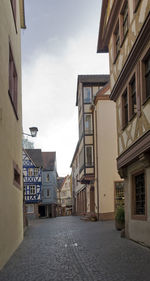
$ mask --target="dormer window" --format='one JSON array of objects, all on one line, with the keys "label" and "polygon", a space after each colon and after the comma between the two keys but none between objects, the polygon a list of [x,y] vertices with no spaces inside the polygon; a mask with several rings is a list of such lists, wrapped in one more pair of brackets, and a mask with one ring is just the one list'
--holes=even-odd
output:
[{"label": "dormer window", "polygon": [[92,99],[91,88],[89,87],[84,87],[84,103],[89,103],[87,104],[91,103]]}]

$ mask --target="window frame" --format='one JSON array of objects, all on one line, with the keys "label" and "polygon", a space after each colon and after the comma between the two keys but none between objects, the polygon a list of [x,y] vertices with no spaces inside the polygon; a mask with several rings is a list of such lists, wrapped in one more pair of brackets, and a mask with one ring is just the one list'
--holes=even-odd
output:
[{"label": "window frame", "polygon": [[[92,101],[92,88],[89,86],[85,86],[84,85],[83,90],[84,104],[90,104]],[[89,89],[90,90],[89,95],[90,93],[90,97],[85,97],[86,93],[86,91],[85,93],[86,89]],[[88,94],[88,93],[87,92],[87,94]]]},{"label": "window frame", "polygon": [[[137,111],[137,82],[136,84],[137,76],[135,72],[132,76],[132,77],[129,82],[129,102],[128,106],[129,114],[129,120],[130,122],[135,115],[136,115]],[[135,85],[134,87],[134,91],[133,89],[132,84],[133,86],[133,80]],[[135,103],[133,103],[133,96],[135,100]]]},{"label": "window frame", "polygon": [[[114,63],[115,63],[117,59],[120,52],[120,33],[119,20],[118,20],[113,33],[113,40],[114,44],[113,42],[114,49],[113,54],[114,52],[113,56],[114,54]],[[117,42],[119,42],[119,46],[117,51],[117,49]]]},{"label": "window frame", "polygon": [[28,168],[28,175],[29,177],[33,177],[34,176],[34,172],[33,168]]},{"label": "window frame", "polygon": [[[84,116],[84,131],[85,135],[88,135],[91,134],[89,135],[93,134],[93,124],[92,113],[85,113]],[[90,120],[88,122],[86,119],[87,116],[90,116]],[[91,126],[88,126],[92,128],[86,128],[87,126],[87,124]]]},{"label": "window frame", "polygon": [[14,186],[18,188],[19,189],[21,189],[21,171],[16,163],[13,161],[13,182]]},{"label": "window frame", "polygon": [[15,0],[10,0],[12,11],[14,22],[15,28],[17,33],[17,1]]},{"label": "window frame", "polygon": [[[85,145],[85,167],[93,167],[94,165],[94,156],[93,145]],[[92,161],[88,161],[88,157],[89,157],[87,153],[88,153],[87,149],[90,148],[91,148],[91,156],[90,156]]]},{"label": "window frame", "polygon": [[[147,194],[146,179],[146,175],[145,170],[140,170],[131,175],[132,179],[131,181],[132,183],[132,194],[131,201],[132,199],[131,206],[131,218],[135,220],[147,220]],[[144,178],[145,194],[145,213],[143,214],[136,214],[136,200],[135,196],[136,198],[136,194],[135,187],[136,189],[135,182],[135,177],[139,175],[142,175],[140,174],[144,174]]]},{"label": "window frame", "polygon": [[18,116],[18,76],[15,63],[13,54],[12,49],[10,43],[9,44],[9,68],[8,66],[9,75],[8,92],[9,96],[14,112],[17,119],[17,120],[19,119]]},{"label": "window frame", "polygon": [[[36,195],[36,185],[30,185],[30,195]],[[32,193],[31,191],[34,187],[34,194],[32,190]]]},{"label": "window frame", "polygon": [[[121,48],[123,44],[127,35],[129,27],[129,9],[128,0],[125,0],[122,6],[121,11],[119,15],[119,19],[120,31],[120,46]],[[124,28],[126,22],[127,24],[127,29],[124,33]],[[127,6],[127,13],[125,14],[126,8]],[[124,17],[125,16],[125,19]]]},{"label": "window frame", "polygon": [[[129,104],[128,91],[127,87],[126,87],[122,94],[122,129],[126,128],[128,124],[129,120],[129,107],[128,109]],[[125,96],[126,95],[127,100],[125,103]],[[126,121],[126,117],[127,115],[127,119]],[[127,114],[126,112],[127,110]]]},{"label": "window frame", "polygon": [[146,62],[149,57],[150,59],[150,47],[148,50],[141,60],[141,68],[140,66],[141,70],[141,76],[142,92],[142,104],[145,104],[148,99],[149,101],[150,97],[150,93],[148,97],[146,94],[146,89],[145,74],[145,62]]}]

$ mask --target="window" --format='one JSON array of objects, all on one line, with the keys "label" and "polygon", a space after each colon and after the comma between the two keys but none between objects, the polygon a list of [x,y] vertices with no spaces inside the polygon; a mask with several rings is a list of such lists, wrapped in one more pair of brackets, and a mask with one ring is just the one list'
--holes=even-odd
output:
[{"label": "window", "polygon": [[123,42],[127,33],[128,29],[128,1],[125,1],[124,6],[123,4],[123,8],[120,15],[120,23],[121,39],[121,43]]},{"label": "window", "polygon": [[18,166],[14,161],[13,164],[13,168],[14,174],[13,179],[13,183],[17,188],[21,188],[21,181],[20,170]]},{"label": "window", "polygon": [[135,74],[129,84],[130,94],[130,118],[131,118],[135,115],[136,105],[136,85]]},{"label": "window", "polygon": [[35,185],[31,185],[30,188],[30,194],[33,195],[36,193],[36,189]]},{"label": "window", "polygon": [[34,168],[34,176],[38,176],[38,168]]},{"label": "window", "polygon": [[122,123],[123,127],[127,126],[128,122],[128,102],[127,89],[126,89],[122,96]]},{"label": "window", "polygon": [[146,99],[149,97],[150,97],[150,54],[147,59],[145,61],[145,85]]},{"label": "window", "polygon": [[93,166],[93,146],[91,145],[87,145],[89,146],[85,146],[85,158],[86,164],[85,162],[86,166]]},{"label": "window", "polygon": [[78,175],[76,175],[76,186],[78,186]]},{"label": "window", "polygon": [[18,120],[17,113],[17,95],[18,79],[16,69],[12,53],[11,47],[9,45],[9,89],[8,93],[9,91],[9,96],[15,113]]},{"label": "window", "polygon": [[118,21],[114,34],[114,58],[115,60],[117,56],[118,56],[120,48],[120,40],[119,27],[119,23]]},{"label": "window", "polygon": [[26,206],[26,212],[29,213],[34,213],[34,205],[32,204],[29,205],[28,203]]},{"label": "window", "polygon": [[49,182],[50,178],[49,174],[47,172],[46,178],[46,182]]},{"label": "window", "polygon": [[139,219],[139,216],[144,216],[146,215],[145,200],[145,177],[144,172],[140,172],[140,173],[133,175],[133,211],[132,209],[133,216],[138,216]]},{"label": "window", "polygon": [[79,162],[80,172],[83,168],[84,166],[84,151],[83,146],[79,154]]},{"label": "window", "polygon": [[33,170],[34,169],[30,168],[28,170],[28,176],[33,176]]},{"label": "window", "polygon": [[92,114],[85,114],[84,117],[84,122],[85,130],[85,134],[92,134],[93,133],[93,129],[92,126],[93,128],[92,123]]},{"label": "window", "polygon": [[13,16],[16,24],[16,0],[10,0],[11,2],[12,9],[13,13]]},{"label": "window", "polygon": [[47,197],[50,197],[50,191],[51,190],[47,189]]},{"label": "window", "polygon": [[91,88],[89,87],[84,87],[84,103],[91,103],[91,99],[92,97],[91,92]]}]

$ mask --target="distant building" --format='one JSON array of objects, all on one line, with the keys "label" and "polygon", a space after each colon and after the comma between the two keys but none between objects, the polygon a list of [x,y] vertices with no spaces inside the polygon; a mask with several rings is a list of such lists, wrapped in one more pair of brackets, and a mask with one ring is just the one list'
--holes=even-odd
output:
[{"label": "distant building", "polygon": [[60,195],[61,191],[61,188],[65,179],[65,177],[57,177],[57,201],[56,214],[57,216],[61,216],[61,199]]},{"label": "distant building", "polygon": [[39,149],[25,149],[27,150],[23,150],[23,171],[24,191],[24,199],[25,203],[26,213],[28,219],[38,218],[39,216],[39,204],[41,201],[41,196],[42,176],[42,164],[41,150]]},{"label": "distant building", "polygon": [[109,75],[79,75],[77,85],[77,100],[76,105],[78,106],[79,140],[71,163],[72,171],[73,202],[73,213],[80,215],[95,215],[98,219],[105,220],[114,218],[115,206],[115,183],[121,180],[116,168],[117,146],[117,141],[116,136],[117,136],[115,119],[116,121],[116,114],[115,105],[109,98],[110,93],[109,84]]},{"label": "distant building", "polygon": [[42,172],[42,200],[39,206],[39,211],[40,217],[56,217],[57,196],[57,176],[56,157],[56,152],[42,152],[43,167]]},{"label": "distant building", "polygon": [[23,238],[23,200],[22,167],[22,113],[21,68],[21,35],[20,28],[25,28],[24,4],[24,0],[18,0],[14,1],[10,0],[0,1],[0,157],[0,217],[0,269],[2,268],[20,244]]},{"label": "distant building", "polygon": [[67,175],[64,180],[61,187],[60,193],[61,209],[61,215],[65,216],[67,215],[71,215],[72,213],[72,199],[71,182],[71,176]]},{"label": "distant building", "polygon": [[142,0],[136,0],[130,1],[124,0],[108,1],[102,0],[101,18],[98,41],[98,53],[109,52],[110,72],[110,85],[111,93],[110,97],[116,104],[117,122],[118,155],[117,160],[117,168],[121,177],[125,178],[125,230],[126,236],[143,244],[150,246],[150,1]]}]

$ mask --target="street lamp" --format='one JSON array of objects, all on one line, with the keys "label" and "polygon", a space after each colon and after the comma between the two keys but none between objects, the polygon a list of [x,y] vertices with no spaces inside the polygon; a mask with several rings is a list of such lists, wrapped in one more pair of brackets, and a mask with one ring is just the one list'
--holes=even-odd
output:
[{"label": "street lamp", "polygon": [[31,134],[28,134],[23,132],[24,136],[25,135],[33,137],[36,137],[38,130],[38,128],[36,127],[30,127],[29,129]]}]

